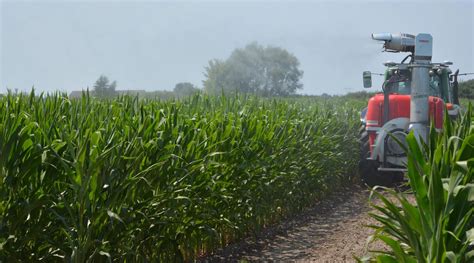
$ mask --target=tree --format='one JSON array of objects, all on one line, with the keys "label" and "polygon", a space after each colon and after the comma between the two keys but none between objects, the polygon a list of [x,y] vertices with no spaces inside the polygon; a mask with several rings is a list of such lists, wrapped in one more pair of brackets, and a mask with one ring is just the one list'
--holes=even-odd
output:
[{"label": "tree", "polygon": [[212,94],[217,94],[223,90],[226,85],[225,79],[228,74],[227,66],[225,62],[217,59],[212,59],[214,60],[209,61],[208,65],[205,69],[205,73],[204,74],[206,78],[203,82],[204,89],[207,93]]},{"label": "tree", "polygon": [[299,69],[299,61],[294,55],[283,49],[278,47],[264,47],[256,43],[251,43],[244,48],[234,50],[229,58],[225,61],[217,60],[211,60],[205,70],[205,75],[206,79],[203,83],[205,91],[209,93],[230,92],[234,92],[252,93],[265,96],[283,96],[295,94],[297,90],[302,88],[300,80],[304,72]]},{"label": "tree", "polygon": [[199,90],[199,89],[195,87],[192,83],[186,82],[183,82],[176,84],[174,89],[173,92],[174,92],[176,97],[181,98],[190,96],[200,91]]},{"label": "tree", "polygon": [[462,98],[474,99],[474,79],[471,79],[471,80],[459,82],[459,97]]},{"label": "tree", "polygon": [[94,92],[96,96],[101,98],[112,97],[116,95],[116,87],[117,85],[116,80],[109,84],[109,80],[106,76],[102,75],[97,79],[97,80],[94,85]]}]

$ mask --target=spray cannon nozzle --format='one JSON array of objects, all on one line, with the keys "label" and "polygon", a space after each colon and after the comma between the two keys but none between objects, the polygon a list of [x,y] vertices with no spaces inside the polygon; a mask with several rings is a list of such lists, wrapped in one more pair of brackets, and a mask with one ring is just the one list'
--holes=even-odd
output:
[{"label": "spray cannon nozzle", "polygon": [[385,42],[384,45],[385,50],[395,52],[414,52],[415,48],[415,36],[410,34],[402,33],[376,33],[372,35],[372,39]]}]

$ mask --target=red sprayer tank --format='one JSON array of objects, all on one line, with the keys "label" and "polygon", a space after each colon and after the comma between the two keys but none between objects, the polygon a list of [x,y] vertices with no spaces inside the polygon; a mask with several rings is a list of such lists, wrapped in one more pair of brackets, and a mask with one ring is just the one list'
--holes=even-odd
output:
[{"label": "red sprayer tank", "polygon": [[[366,120],[366,125],[369,136],[369,142],[371,146],[374,145],[376,134],[376,129],[383,126],[384,93],[379,93],[369,99]],[[410,95],[390,94],[389,101],[389,120],[397,118],[410,118]],[[444,101],[437,97],[429,96],[429,109],[430,121],[434,121],[434,125],[436,129],[442,129],[443,125],[444,107]],[[372,151],[372,147],[370,147],[370,151]]]}]

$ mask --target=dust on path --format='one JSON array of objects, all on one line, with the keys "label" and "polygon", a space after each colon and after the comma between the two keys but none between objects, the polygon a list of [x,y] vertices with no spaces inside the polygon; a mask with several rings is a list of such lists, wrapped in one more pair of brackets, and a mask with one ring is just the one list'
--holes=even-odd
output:
[{"label": "dust on path", "polygon": [[[233,262],[242,261],[259,262],[263,261],[270,262],[354,262],[354,255],[359,257],[367,254],[367,240],[373,231],[365,225],[375,224],[375,220],[368,216],[370,209],[368,202],[370,190],[356,185],[334,193],[326,199],[316,204],[309,209],[277,226],[266,229],[259,236],[247,239],[229,246],[203,261],[208,262]],[[383,249],[383,245],[379,243],[372,243],[370,249]]]}]

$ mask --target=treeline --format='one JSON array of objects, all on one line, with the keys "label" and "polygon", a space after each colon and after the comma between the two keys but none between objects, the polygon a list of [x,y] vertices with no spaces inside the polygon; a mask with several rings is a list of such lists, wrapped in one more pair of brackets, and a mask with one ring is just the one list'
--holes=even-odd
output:
[{"label": "treeline", "polygon": [[[292,54],[286,50],[279,47],[269,46],[265,47],[255,42],[241,48],[236,48],[226,60],[212,59],[205,68],[203,86],[202,90],[192,83],[186,82],[178,83],[172,91],[161,90],[150,92],[143,90],[117,90],[117,81],[110,81],[107,76],[102,75],[98,78],[90,92],[92,96],[104,98],[113,97],[125,94],[142,97],[163,99],[180,98],[186,97],[202,91],[207,94],[212,94],[249,93],[265,97],[276,96],[288,96],[295,95],[297,90],[302,88],[303,84],[300,81],[303,75],[303,71],[299,69],[300,64],[297,58]],[[81,92],[76,91],[71,93],[71,97],[79,97]]]},{"label": "treeline", "polygon": [[470,79],[472,80],[463,81],[459,83],[459,97],[461,98],[474,99],[474,79]]},{"label": "treeline", "polygon": [[[117,82],[115,81],[110,82],[107,76],[101,75],[97,80],[94,85],[92,91],[89,91],[91,96],[102,98],[111,98],[116,97],[122,95],[130,95],[158,99],[163,99],[165,100],[175,98],[181,98],[188,97],[197,93],[201,90],[191,83],[185,82],[177,83],[172,91],[167,91],[165,90],[148,92],[144,90],[117,90]],[[80,92],[73,92],[70,96],[72,97],[81,95]]]}]

